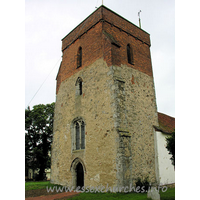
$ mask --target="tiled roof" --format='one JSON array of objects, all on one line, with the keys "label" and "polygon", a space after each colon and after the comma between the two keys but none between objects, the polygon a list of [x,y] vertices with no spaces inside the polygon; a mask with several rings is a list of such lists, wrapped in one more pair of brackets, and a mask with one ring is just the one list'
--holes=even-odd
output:
[{"label": "tiled roof", "polygon": [[158,117],[159,127],[155,127],[157,131],[158,130],[161,131],[165,133],[169,133],[168,134],[173,132],[175,129],[175,118],[158,112]]}]

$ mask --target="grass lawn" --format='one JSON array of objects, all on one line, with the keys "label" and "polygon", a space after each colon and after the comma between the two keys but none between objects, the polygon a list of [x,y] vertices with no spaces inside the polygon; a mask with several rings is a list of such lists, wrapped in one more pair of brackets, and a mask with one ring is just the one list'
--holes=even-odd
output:
[{"label": "grass lawn", "polygon": [[175,188],[168,188],[168,190],[167,191],[162,193],[161,191],[160,194],[161,200],[175,200]]},{"label": "grass lawn", "polygon": [[[115,200],[119,199],[126,200],[147,200],[147,194],[145,193],[140,194],[138,193],[80,193],[79,196],[76,196],[72,198],[69,199],[74,200],[95,200],[93,199],[98,200],[102,199],[105,200]],[[25,191],[29,190],[46,189],[47,185],[48,187],[59,186],[59,185],[52,184],[48,181],[40,181],[38,182],[26,182],[25,185]],[[160,189],[160,194],[161,200],[175,200],[175,188],[168,188],[166,192],[162,192]]]},{"label": "grass lawn", "polygon": [[[74,200],[95,200],[102,200],[100,199],[107,200],[118,200],[116,199],[125,200],[147,200],[147,194],[145,193],[141,194],[137,193],[81,193],[80,195],[69,199]],[[161,190],[160,193],[161,200],[175,200],[175,188],[170,188],[165,192],[163,193]]]},{"label": "grass lawn", "polygon": [[32,182],[26,182],[25,185],[25,191],[30,190],[42,189],[46,189],[47,185],[48,187],[52,186],[50,187],[55,186],[57,185],[53,184],[52,184],[48,181],[36,181]]}]

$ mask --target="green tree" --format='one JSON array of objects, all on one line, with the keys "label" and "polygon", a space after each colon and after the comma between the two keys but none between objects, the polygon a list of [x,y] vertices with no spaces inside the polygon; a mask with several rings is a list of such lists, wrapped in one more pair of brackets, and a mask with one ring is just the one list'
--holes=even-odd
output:
[{"label": "green tree", "polygon": [[170,159],[171,159],[173,165],[175,166],[175,131],[174,131],[171,136],[170,136],[166,138],[167,144],[167,146],[166,147],[169,152],[169,154],[171,154],[172,155]]},{"label": "green tree", "polygon": [[54,109],[55,103],[51,103],[53,104],[47,104],[45,105],[41,104],[33,106],[33,110],[30,110],[30,108],[25,109],[25,169],[27,173],[28,168],[32,168],[34,172],[35,169],[39,169],[39,173],[38,180],[40,180],[44,179],[45,169],[50,168],[50,157],[49,152],[50,152],[53,133],[53,125]]}]

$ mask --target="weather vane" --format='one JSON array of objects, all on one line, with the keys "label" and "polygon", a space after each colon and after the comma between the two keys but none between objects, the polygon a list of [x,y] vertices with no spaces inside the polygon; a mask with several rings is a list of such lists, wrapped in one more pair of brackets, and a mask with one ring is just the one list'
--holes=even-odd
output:
[{"label": "weather vane", "polygon": [[[95,6],[95,10],[96,9],[99,7]],[[102,6],[103,4],[103,0],[102,1]],[[98,4],[98,0],[97,0],[97,2]]]},{"label": "weather vane", "polygon": [[139,26],[141,29],[141,22],[140,17],[141,9],[138,13],[139,19]]}]

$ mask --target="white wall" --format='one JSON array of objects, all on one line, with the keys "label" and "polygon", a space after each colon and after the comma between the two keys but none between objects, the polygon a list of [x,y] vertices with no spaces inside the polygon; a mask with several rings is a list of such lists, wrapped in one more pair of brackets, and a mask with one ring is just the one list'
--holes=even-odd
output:
[{"label": "white wall", "polygon": [[159,184],[161,185],[175,183],[175,172],[174,167],[172,164],[170,159],[171,155],[169,153],[168,155],[168,150],[166,148],[166,140],[165,138],[170,135],[168,135],[163,133],[159,131],[156,131],[156,139],[158,162],[158,168]]}]

